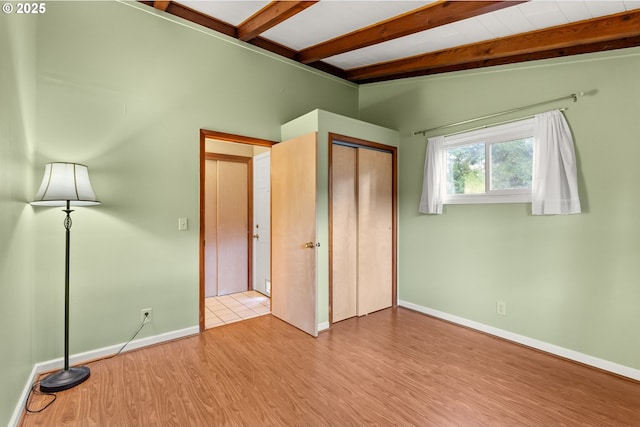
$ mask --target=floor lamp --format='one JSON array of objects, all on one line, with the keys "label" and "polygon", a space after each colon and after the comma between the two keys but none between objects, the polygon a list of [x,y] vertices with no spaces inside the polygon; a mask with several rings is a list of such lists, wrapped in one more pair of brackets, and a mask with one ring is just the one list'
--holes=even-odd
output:
[{"label": "floor lamp", "polygon": [[44,392],[56,392],[71,388],[85,381],[90,375],[89,367],[82,366],[69,368],[69,265],[70,243],[70,231],[72,223],[70,213],[73,212],[70,206],[89,206],[99,204],[91,185],[89,178],[87,166],[79,164],[57,162],[46,164],[43,179],[32,205],[41,206],[65,206],[63,210],[66,214],[64,225],[66,232],[65,261],[65,319],[64,342],[64,369],[51,374],[41,381],[40,390]]}]

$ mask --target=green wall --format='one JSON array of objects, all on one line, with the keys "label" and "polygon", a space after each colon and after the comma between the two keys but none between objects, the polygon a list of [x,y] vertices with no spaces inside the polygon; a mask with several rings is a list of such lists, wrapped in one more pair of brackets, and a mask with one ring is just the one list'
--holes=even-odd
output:
[{"label": "green wall", "polygon": [[33,233],[32,228],[33,217],[31,208],[26,202],[32,197],[33,187],[31,164],[33,153],[33,137],[35,114],[35,19],[28,16],[18,18],[2,13],[0,17],[0,109],[0,341],[0,393],[0,425],[6,425],[19,402],[20,396],[25,387],[34,363],[32,334],[34,283]]},{"label": "green wall", "polygon": [[[318,107],[353,116],[357,115],[357,86],[308,69],[233,40],[165,16],[142,4],[109,2],[51,2],[38,22],[37,35],[38,70],[37,83],[37,140],[34,173],[40,175],[43,163],[58,160],[88,164],[94,188],[103,205],[77,209],[73,214],[71,274],[71,354],[92,350],[126,341],[137,327],[142,308],[153,307],[153,322],[140,333],[142,338],[198,325],[199,128],[278,140],[281,124]],[[61,356],[62,350],[63,215],[58,209],[34,208],[37,239],[35,358],[39,362]],[[177,218],[189,218],[189,231],[177,232]]]},{"label": "green wall", "polygon": [[[638,170],[640,123],[640,48],[456,73],[362,86],[360,92],[360,114],[362,119],[400,130],[402,136],[400,154],[400,188],[399,299],[634,368],[640,368],[640,342],[637,338],[637,328],[640,323],[640,196],[638,190]],[[566,116],[574,134],[579,166],[579,183],[583,214],[569,216],[531,216],[529,204],[449,205],[442,216],[419,215],[417,210],[420,197],[426,144],[424,137],[411,135],[416,131],[559,97],[581,91],[594,91],[574,104],[568,100],[510,117],[567,106]],[[507,301],[507,316],[496,315],[496,300]]]}]

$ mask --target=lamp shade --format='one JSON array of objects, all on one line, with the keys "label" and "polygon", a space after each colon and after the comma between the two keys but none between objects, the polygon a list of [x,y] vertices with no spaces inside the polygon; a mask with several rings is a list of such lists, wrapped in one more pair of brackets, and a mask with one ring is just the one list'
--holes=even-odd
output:
[{"label": "lamp shade", "polygon": [[32,205],[45,206],[65,206],[67,202],[74,206],[84,206],[100,204],[92,188],[88,172],[87,166],[80,164],[72,163],[57,162],[46,164],[43,179],[34,201],[31,202]]}]

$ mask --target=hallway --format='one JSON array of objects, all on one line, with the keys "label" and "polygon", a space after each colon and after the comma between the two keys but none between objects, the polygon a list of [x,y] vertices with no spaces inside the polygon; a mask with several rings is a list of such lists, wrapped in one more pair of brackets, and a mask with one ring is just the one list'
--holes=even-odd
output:
[{"label": "hallway", "polygon": [[207,329],[271,313],[270,312],[270,298],[256,291],[248,291],[216,297],[205,298],[205,305],[206,309],[205,316],[205,329]]}]

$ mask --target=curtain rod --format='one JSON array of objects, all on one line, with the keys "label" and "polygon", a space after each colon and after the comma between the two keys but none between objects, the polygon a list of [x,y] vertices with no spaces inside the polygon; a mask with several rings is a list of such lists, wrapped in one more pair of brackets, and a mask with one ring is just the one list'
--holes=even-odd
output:
[{"label": "curtain rod", "polygon": [[[501,125],[524,120],[531,119],[535,117],[535,115],[529,115],[529,116],[514,118],[515,119],[506,120],[489,124],[482,125],[468,129],[466,129],[444,135],[446,137],[452,136],[464,133],[466,133],[481,129],[484,129]],[[569,109],[568,107],[565,107],[558,109],[559,111],[563,112]]]},{"label": "curtain rod", "polygon": [[579,92],[578,94],[574,93],[567,96],[562,97],[554,99],[544,101],[537,103],[516,108],[479,117],[445,125],[432,128],[424,130],[414,132],[413,135],[417,135],[420,134],[424,135],[429,132],[440,129],[443,129],[460,125],[465,124],[472,123],[481,120],[507,114],[521,111],[530,108],[554,102],[569,99],[573,99],[573,102],[577,102],[578,96],[583,96],[585,92]]}]

